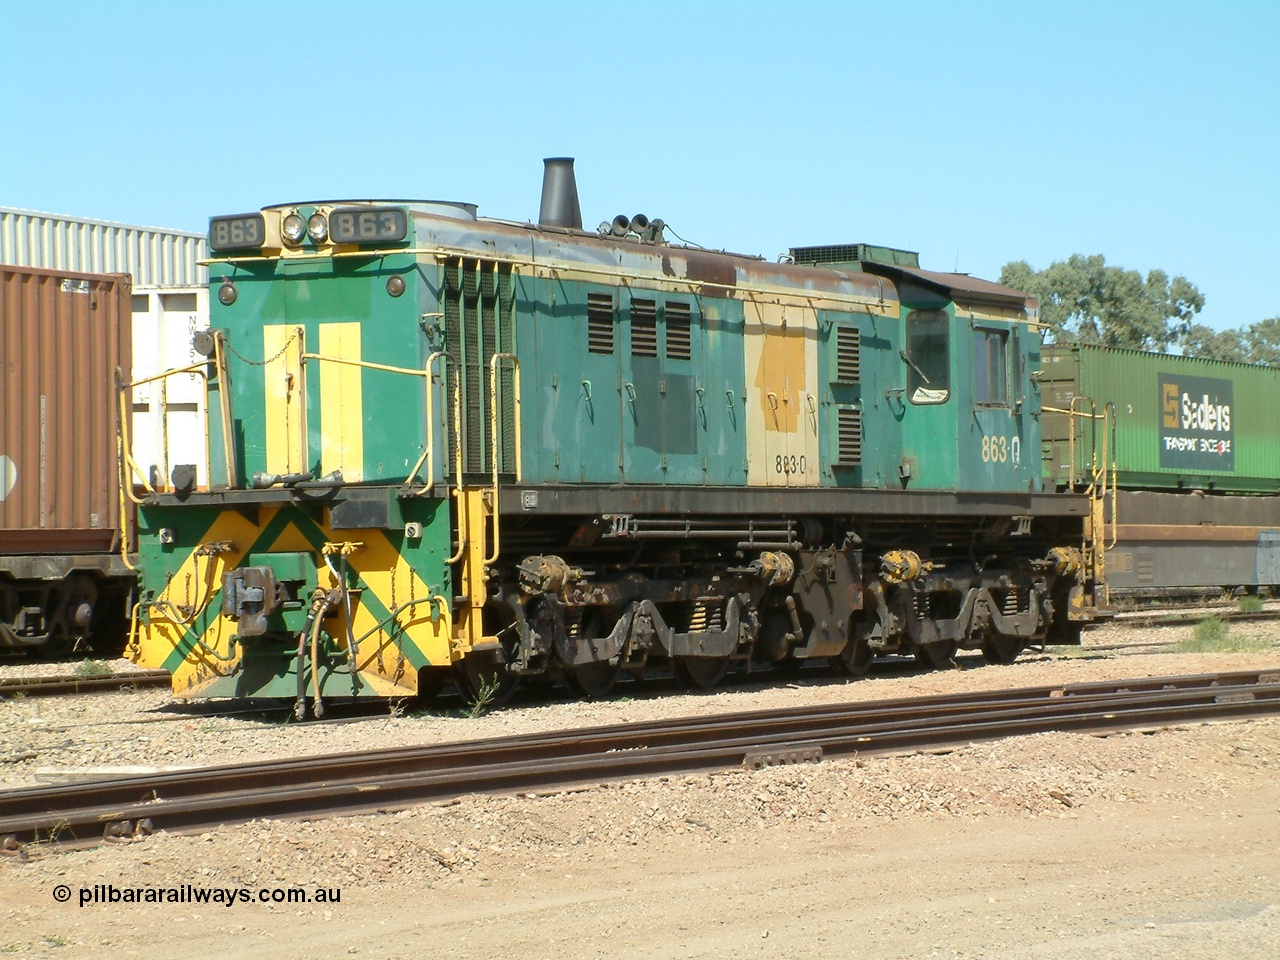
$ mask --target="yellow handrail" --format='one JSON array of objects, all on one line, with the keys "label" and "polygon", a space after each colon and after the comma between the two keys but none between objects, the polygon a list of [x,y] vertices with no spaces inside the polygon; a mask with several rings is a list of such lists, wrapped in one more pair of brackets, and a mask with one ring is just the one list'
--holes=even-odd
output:
[{"label": "yellow handrail", "polygon": [[521,413],[520,368],[518,358],[512,353],[494,353],[490,360],[490,414],[493,528],[492,555],[485,558],[485,565],[495,562],[500,551],[499,516],[499,486],[500,402],[498,369],[501,362],[505,361],[511,364],[513,371],[515,454],[516,479],[520,480],[521,454]]}]

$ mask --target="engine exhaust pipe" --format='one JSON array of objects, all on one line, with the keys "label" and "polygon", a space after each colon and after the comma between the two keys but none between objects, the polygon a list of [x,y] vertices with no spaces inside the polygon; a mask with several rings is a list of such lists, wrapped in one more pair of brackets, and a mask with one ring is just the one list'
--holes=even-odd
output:
[{"label": "engine exhaust pipe", "polygon": [[582,230],[582,221],[573,166],[575,159],[568,157],[544,159],[544,173],[539,218],[539,226],[565,227]]}]

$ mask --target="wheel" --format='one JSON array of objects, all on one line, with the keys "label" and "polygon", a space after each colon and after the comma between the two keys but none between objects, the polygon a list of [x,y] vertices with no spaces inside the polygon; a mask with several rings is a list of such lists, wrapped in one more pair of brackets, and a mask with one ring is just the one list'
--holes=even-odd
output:
[{"label": "wheel", "polygon": [[700,689],[707,690],[713,688],[725,677],[730,665],[729,657],[675,657],[673,663],[673,668],[675,675],[683,685],[691,689]]},{"label": "wheel", "polygon": [[918,648],[915,652],[915,656],[918,662],[927,667],[934,669],[945,669],[952,666],[957,647],[955,641],[941,641]]},{"label": "wheel", "polygon": [[1007,665],[1013,663],[1023,648],[1023,643],[1019,638],[1007,637],[994,637],[984,640],[982,646],[982,654],[986,663]]},{"label": "wheel", "polygon": [[504,666],[489,654],[470,654],[454,666],[455,676],[461,694],[473,713],[477,715],[486,709],[504,704],[510,699],[516,688],[519,678],[507,672]]},{"label": "wheel", "polygon": [[565,668],[565,681],[570,690],[580,697],[592,700],[602,699],[609,693],[617,679],[620,671],[620,664],[614,664],[608,661],[598,661]]},{"label": "wheel", "polygon": [[846,673],[852,676],[862,676],[868,672],[875,658],[875,654],[870,647],[867,638],[854,629],[851,638],[845,648],[838,656],[831,658],[833,663]]}]

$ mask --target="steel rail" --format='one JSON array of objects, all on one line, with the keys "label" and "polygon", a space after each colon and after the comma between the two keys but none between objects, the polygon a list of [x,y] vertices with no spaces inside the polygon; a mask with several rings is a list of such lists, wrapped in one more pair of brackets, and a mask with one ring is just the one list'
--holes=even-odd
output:
[{"label": "steel rail", "polygon": [[169,686],[172,681],[170,674],[162,669],[127,673],[117,673],[98,676],[78,676],[62,675],[6,678],[0,680],[0,699],[17,695],[27,697],[114,691],[131,688]]},{"label": "steel rail", "polygon": [[1172,609],[1165,611],[1155,609],[1140,611],[1129,611],[1119,615],[1111,621],[1111,625],[1144,628],[1166,626],[1193,625],[1211,619],[1218,619],[1225,623],[1269,621],[1280,619],[1280,610],[1246,611],[1223,609],[1216,610],[1203,608],[1198,608],[1193,612],[1183,612]]},{"label": "steel rail", "polygon": [[813,760],[829,755],[952,749],[962,744],[1036,732],[1073,730],[1099,732],[1280,713],[1280,672],[1141,679],[1117,684],[1097,683],[727,715],[333,756],[295,759],[13,791],[0,796],[0,833],[6,850],[20,850],[23,843],[54,838],[63,846],[96,843],[100,835],[120,836],[153,829],[194,830],[259,818],[348,814],[391,809],[473,793],[500,793],[708,769]]}]

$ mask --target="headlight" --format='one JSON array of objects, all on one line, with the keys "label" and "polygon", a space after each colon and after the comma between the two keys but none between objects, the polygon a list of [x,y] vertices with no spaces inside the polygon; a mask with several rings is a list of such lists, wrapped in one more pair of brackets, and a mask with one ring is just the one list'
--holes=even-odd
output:
[{"label": "headlight", "polygon": [[282,223],[282,236],[288,242],[295,245],[301,242],[307,226],[299,214],[293,213],[286,216]]},{"label": "headlight", "polygon": [[314,242],[321,243],[328,237],[328,225],[327,218],[321,214],[316,213],[311,215],[307,222],[307,231]]}]

